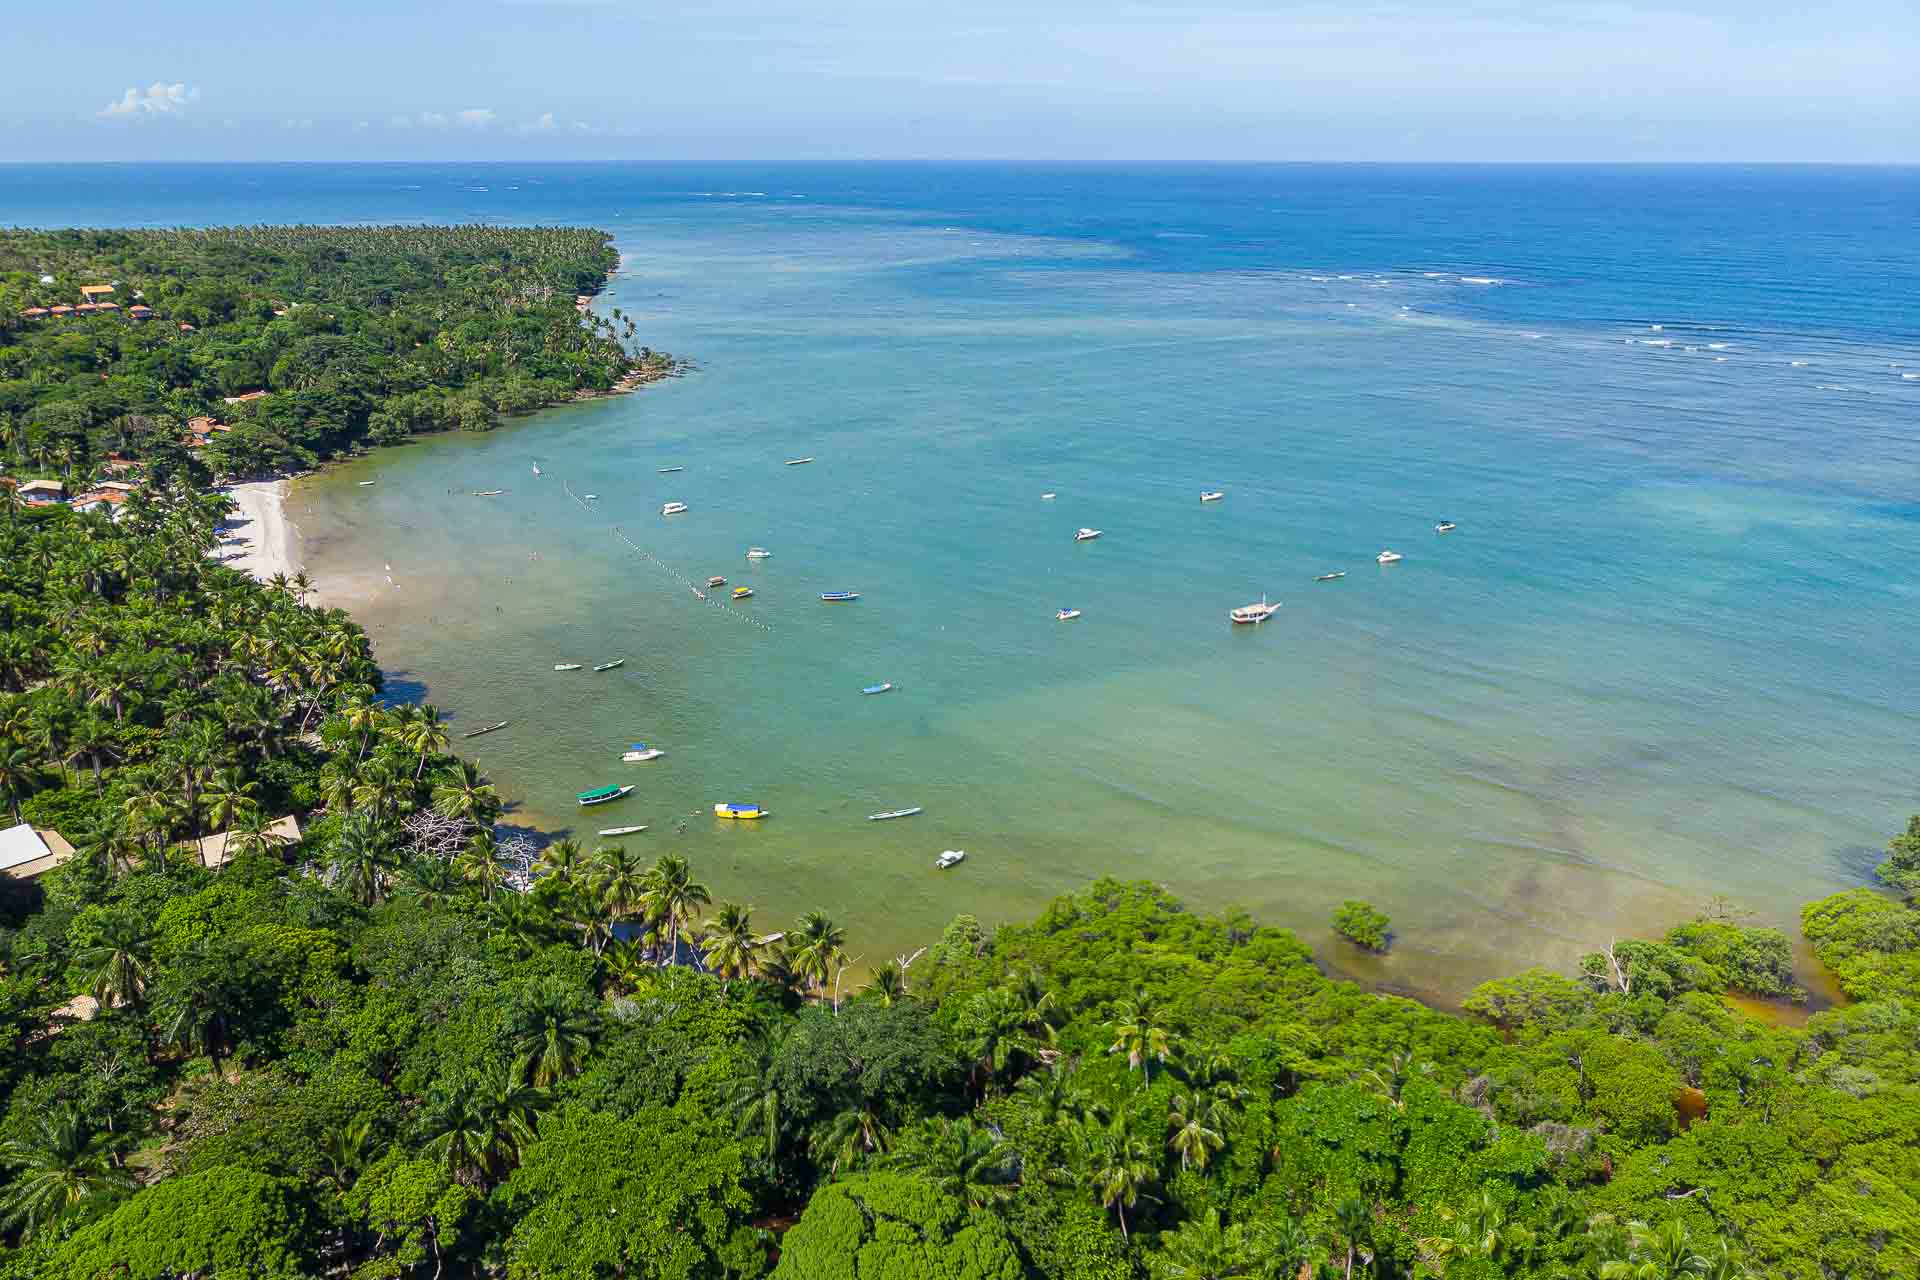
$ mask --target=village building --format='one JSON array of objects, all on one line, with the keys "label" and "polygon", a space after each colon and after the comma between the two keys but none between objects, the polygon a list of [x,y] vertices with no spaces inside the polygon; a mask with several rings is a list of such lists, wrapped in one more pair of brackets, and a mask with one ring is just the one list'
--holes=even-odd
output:
[{"label": "village building", "polygon": [[19,483],[16,487],[21,499],[27,503],[41,505],[57,503],[65,498],[65,486],[60,480],[38,479]]},{"label": "village building", "polygon": [[264,390],[254,390],[234,396],[224,397],[224,404],[233,405],[258,400],[266,397],[269,393]]},{"label": "village building", "polygon": [[17,880],[31,880],[74,857],[74,847],[56,831],[23,823],[0,831],[0,873]]},{"label": "village building", "polygon": [[[203,866],[217,870],[232,860],[233,853],[229,851],[229,841],[233,833],[229,831],[195,840],[193,845]],[[301,839],[301,831],[297,818],[291,814],[272,821],[265,830],[269,839],[276,845],[293,845]]]}]

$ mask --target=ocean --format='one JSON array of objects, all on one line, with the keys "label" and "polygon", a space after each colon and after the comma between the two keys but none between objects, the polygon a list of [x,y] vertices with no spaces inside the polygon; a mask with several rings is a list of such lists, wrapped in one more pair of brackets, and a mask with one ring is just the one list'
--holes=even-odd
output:
[{"label": "ocean", "polygon": [[[309,571],[368,625],[395,693],[439,705],[456,731],[509,719],[504,731],[463,743],[516,803],[511,820],[549,831],[648,823],[634,847],[685,854],[717,897],[752,903],[764,931],[819,906],[845,923],[865,965],[927,944],[956,913],[1010,922],[1100,875],[1157,880],[1201,910],[1237,907],[1299,931],[1337,972],[1445,1001],[1482,980],[1664,929],[1722,895],[1758,922],[1793,928],[1802,900],[1863,882],[1916,796],[1920,518],[1920,169],[1295,166],[1137,169],[964,166],[505,166],[0,167],[0,221],[49,225],[438,221],[594,224],[616,236],[623,267],[596,304],[634,318],[643,341],[695,362],[688,375],[640,392],[379,453],[296,485],[288,506]],[[1365,957],[1331,935],[1329,913],[1351,896],[1392,914],[1394,949]],[[1226,612],[1263,594],[1283,606],[1265,626],[1231,627]],[[634,796],[581,814],[574,791],[631,780]],[[693,594],[713,574],[756,591],[740,605]],[[714,801],[763,803],[764,823],[717,822]],[[638,739],[668,752],[646,765],[617,760]],[[914,804],[923,815],[879,824],[864,815]],[[616,671],[552,671],[622,657]]]}]

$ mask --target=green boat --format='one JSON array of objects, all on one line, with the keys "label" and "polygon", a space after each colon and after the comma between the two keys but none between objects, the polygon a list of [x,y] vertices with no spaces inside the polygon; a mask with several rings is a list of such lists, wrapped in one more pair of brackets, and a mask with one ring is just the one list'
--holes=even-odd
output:
[{"label": "green boat", "polygon": [[605,803],[625,796],[635,788],[633,784],[617,786],[609,786],[577,793],[577,801],[583,807]]}]

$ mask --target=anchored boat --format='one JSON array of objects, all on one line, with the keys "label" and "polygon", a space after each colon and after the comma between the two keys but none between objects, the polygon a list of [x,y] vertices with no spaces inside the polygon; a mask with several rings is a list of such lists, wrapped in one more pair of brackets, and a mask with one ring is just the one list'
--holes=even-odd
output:
[{"label": "anchored boat", "polygon": [[1400,553],[1390,550],[1383,550],[1376,558],[1379,564],[1386,565],[1400,562],[1404,558]]},{"label": "anchored boat", "polygon": [[675,501],[664,504],[662,510],[662,515],[672,515],[686,512],[689,508],[684,502],[679,502]]},{"label": "anchored boat", "polygon": [[734,600],[742,600],[750,598],[754,595],[753,588],[744,585],[733,588],[731,595]]},{"label": "anchored boat", "polygon": [[508,726],[509,722],[505,720],[464,733],[462,738],[472,738],[496,731]]},{"label": "anchored boat", "polygon": [[604,837],[613,837],[639,833],[649,829],[645,824],[640,825],[619,826],[598,830],[597,835]]},{"label": "anchored boat", "polygon": [[892,690],[896,687],[892,681],[867,686],[862,689],[862,693],[868,695],[881,694]]},{"label": "anchored boat", "polygon": [[835,591],[822,593],[820,599],[825,602],[846,602],[857,601],[860,597],[860,593],[852,591]]},{"label": "anchored boat", "polygon": [[624,664],[625,659],[621,658],[597,665],[592,669],[596,672],[601,672],[617,668]]},{"label": "anchored boat", "polygon": [[1103,530],[1083,527],[1075,533],[1075,541],[1088,541],[1096,539],[1102,536]]},{"label": "anchored boat", "polygon": [[714,808],[714,815],[719,818],[747,820],[756,820],[768,816],[768,811],[756,804],[715,803]]},{"label": "anchored boat", "polygon": [[746,553],[746,557],[751,560],[758,560],[769,558],[772,553],[764,548],[756,546],[749,548]]},{"label": "anchored boat", "polygon": [[606,803],[623,797],[635,789],[633,784],[615,786],[608,786],[578,793],[576,797],[580,806],[585,807]]},{"label": "anchored boat", "polygon": [[582,669],[583,664],[577,663],[565,663],[561,664],[555,664],[553,670],[559,672],[576,671]]},{"label": "anchored boat", "polygon": [[1056,614],[1056,619],[1063,621],[1076,619],[1082,616],[1082,610],[1075,608],[1060,608]]},{"label": "anchored boat", "polygon": [[1452,521],[1445,520],[1438,522],[1435,526],[1435,533],[1444,534],[1453,531],[1458,527],[1456,523]]},{"label": "anchored boat", "polygon": [[1263,596],[1259,602],[1231,610],[1229,617],[1234,624],[1251,624],[1256,625],[1269,619],[1281,606],[1278,602],[1270,603]]},{"label": "anchored boat", "polygon": [[812,456],[808,456],[786,460],[785,465],[790,466],[794,466],[803,465],[811,463],[815,460]]},{"label": "anchored boat", "polygon": [[663,749],[653,748],[642,742],[636,742],[631,744],[621,758],[623,762],[643,762],[661,757],[666,754]]},{"label": "anchored boat", "polygon": [[709,578],[706,584],[708,588],[718,588],[726,585],[727,581],[724,576],[714,575]]},{"label": "anchored boat", "polygon": [[934,864],[937,869],[948,869],[958,864],[966,858],[965,850],[949,850],[941,853]]},{"label": "anchored boat", "polygon": [[683,466],[675,466],[656,469],[658,474],[669,474],[683,472],[686,468]]},{"label": "anchored boat", "polygon": [[1338,580],[1347,576],[1345,571],[1335,571],[1318,575],[1313,580],[1317,582],[1326,582]]},{"label": "anchored boat", "polygon": [[1201,503],[1215,502],[1223,499],[1225,495],[1223,491],[1203,491],[1200,496]]},{"label": "anchored boat", "polygon": [[916,815],[924,811],[922,806],[911,807],[868,815],[868,821],[880,821],[897,819]]}]

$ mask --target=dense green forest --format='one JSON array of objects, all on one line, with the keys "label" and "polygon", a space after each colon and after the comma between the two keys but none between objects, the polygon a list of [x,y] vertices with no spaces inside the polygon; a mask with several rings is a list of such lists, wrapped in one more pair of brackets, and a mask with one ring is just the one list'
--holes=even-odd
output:
[{"label": "dense green forest", "polygon": [[[669,372],[671,360],[647,349],[630,356],[631,321],[603,318],[576,306],[576,296],[597,292],[618,261],[608,236],[585,228],[397,227],[265,227],[156,231],[0,231],[0,465],[68,479],[96,476],[110,454],[233,477],[304,468],[365,443],[394,443],[416,432],[490,427],[498,418]],[[194,436],[187,427],[197,419],[220,423]]]},{"label": "dense green forest", "polygon": [[[366,638],[345,614],[303,606],[301,582],[258,585],[208,558],[225,501],[177,483],[140,491],[120,516],[5,505],[0,530],[0,808],[69,836],[78,854],[34,883],[0,882],[0,1277],[81,1280],[199,1277],[827,1277],[1096,1280],[1228,1277],[1912,1277],[1920,1268],[1920,820],[1892,843],[1882,891],[1863,888],[1808,906],[1804,929],[1856,1002],[1783,1027],[1732,1010],[1725,991],[1795,997],[1789,939],[1715,911],[1656,940],[1620,942],[1570,975],[1533,970],[1479,987],[1459,1016],[1327,978],[1294,936],[1240,915],[1200,916],[1152,885],[1099,881],[1024,923],[989,929],[964,916],[906,962],[858,972],[830,911],[716,902],[672,845],[532,848],[530,888],[488,780],[454,754],[432,708],[384,704]],[[227,831],[235,860],[209,871],[187,841]],[[268,821],[302,813],[303,838],[285,845]]]}]

